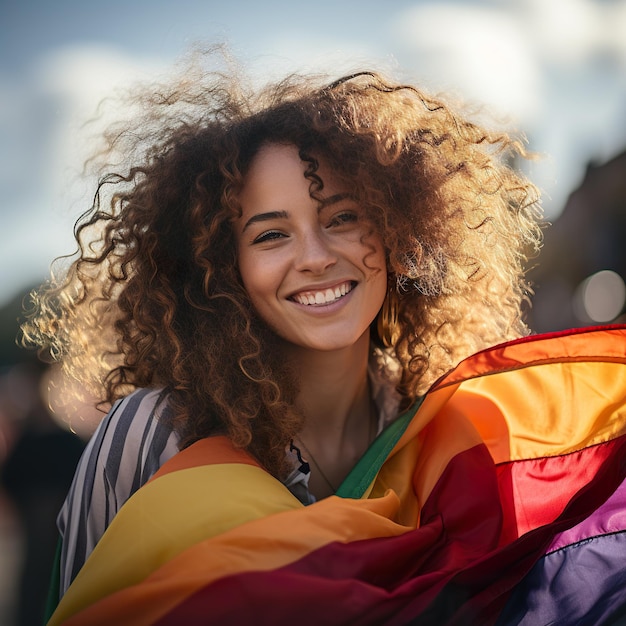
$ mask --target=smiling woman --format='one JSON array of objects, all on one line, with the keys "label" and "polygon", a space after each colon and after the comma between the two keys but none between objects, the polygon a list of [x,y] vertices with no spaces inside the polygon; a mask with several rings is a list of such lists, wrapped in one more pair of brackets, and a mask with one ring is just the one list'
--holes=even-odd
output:
[{"label": "smiling woman", "polygon": [[[541,242],[536,188],[508,164],[525,153],[516,138],[485,129],[419,89],[365,70],[333,81],[296,75],[257,91],[242,84],[238,72],[207,72],[200,65],[186,70],[179,81],[135,94],[146,114],[112,128],[98,157],[124,156],[114,173],[104,170],[94,205],[75,229],[80,253],[64,274],[38,292],[24,332],[26,341],[48,350],[109,409],[85,451],[60,517],[59,604],[49,623],[292,623],[295,614],[302,623],[409,624],[421,619],[436,623],[491,623],[500,615],[531,623],[551,621],[554,605],[541,599],[542,615],[520,608],[536,590],[568,591],[560,563],[546,562],[550,547],[590,538],[600,526],[614,539],[624,528],[623,519],[602,506],[623,489],[625,349],[623,328],[581,336],[529,338],[521,310],[529,295],[523,265]],[[588,598],[614,592],[607,576],[621,570],[610,558],[585,584]],[[581,474],[571,454],[585,458]],[[573,615],[587,618],[595,603]],[[617,555],[623,544],[602,546]]]}]

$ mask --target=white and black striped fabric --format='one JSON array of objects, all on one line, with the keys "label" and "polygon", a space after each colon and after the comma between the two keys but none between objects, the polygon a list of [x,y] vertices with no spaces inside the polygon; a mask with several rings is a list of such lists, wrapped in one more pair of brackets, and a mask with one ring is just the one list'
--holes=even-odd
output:
[{"label": "white and black striped fabric", "polygon": [[60,590],[63,594],[124,502],[156,472],[162,464],[178,452],[179,436],[160,418],[168,409],[163,390],[140,389],[116,403],[99,425],[87,446],[79,463],[68,495],[58,518],[58,525],[62,538]]}]

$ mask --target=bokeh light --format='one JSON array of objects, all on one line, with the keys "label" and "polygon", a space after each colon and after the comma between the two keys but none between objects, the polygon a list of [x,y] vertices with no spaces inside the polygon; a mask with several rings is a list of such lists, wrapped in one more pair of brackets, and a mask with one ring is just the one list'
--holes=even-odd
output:
[{"label": "bokeh light", "polygon": [[574,298],[574,307],[576,316],[583,322],[608,323],[617,318],[621,313],[626,302],[626,286],[621,276],[612,270],[602,270],[586,278],[577,288]]}]

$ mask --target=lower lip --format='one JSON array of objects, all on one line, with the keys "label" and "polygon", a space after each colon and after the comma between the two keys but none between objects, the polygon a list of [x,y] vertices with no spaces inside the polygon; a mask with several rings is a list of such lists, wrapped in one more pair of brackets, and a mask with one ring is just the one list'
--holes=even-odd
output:
[{"label": "lower lip", "polygon": [[299,303],[294,300],[289,300],[301,310],[305,311],[312,314],[320,314],[333,313],[344,306],[351,298],[358,285],[355,285],[348,293],[334,301],[326,304],[306,305]]}]

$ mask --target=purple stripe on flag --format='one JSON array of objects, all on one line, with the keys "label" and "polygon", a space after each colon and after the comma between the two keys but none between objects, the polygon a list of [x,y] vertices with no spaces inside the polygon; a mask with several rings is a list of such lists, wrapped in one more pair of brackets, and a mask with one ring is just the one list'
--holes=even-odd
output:
[{"label": "purple stripe on flag", "polygon": [[626,481],[624,481],[607,501],[603,504],[591,515],[580,523],[561,533],[556,535],[546,552],[550,553],[572,544],[577,543],[589,538],[626,530],[626,488]]},{"label": "purple stripe on flag", "polygon": [[535,626],[539,624],[566,624],[613,625],[626,623],[626,531],[590,538],[548,554],[538,561],[527,576],[516,588],[497,622],[498,626]]}]

